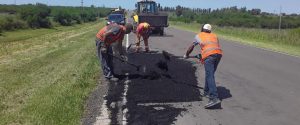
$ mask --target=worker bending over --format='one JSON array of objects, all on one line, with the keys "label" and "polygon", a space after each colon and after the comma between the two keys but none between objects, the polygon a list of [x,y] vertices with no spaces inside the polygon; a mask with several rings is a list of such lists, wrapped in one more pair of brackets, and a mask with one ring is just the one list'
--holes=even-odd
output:
[{"label": "worker bending over", "polygon": [[141,37],[143,37],[143,39],[145,47],[145,51],[148,52],[149,52],[148,40],[150,35],[150,25],[148,23],[144,22],[145,23],[141,23],[137,26],[136,33],[137,39],[136,48],[136,52],[139,52],[140,48]]},{"label": "worker bending over", "polygon": [[102,71],[103,69],[103,74],[106,79],[114,81],[118,81],[118,80],[117,76],[116,78],[113,69],[113,51],[111,45],[113,43],[118,42],[118,49],[120,56],[122,59],[126,59],[122,47],[122,43],[124,36],[124,34],[127,34],[131,32],[133,27],[132,24],[128,23],[124,25],[126,26],[119,25],[115,23],[112,23],[102,28],[96,35],[97,56],[99,57],[99,62],[100,60]]}]

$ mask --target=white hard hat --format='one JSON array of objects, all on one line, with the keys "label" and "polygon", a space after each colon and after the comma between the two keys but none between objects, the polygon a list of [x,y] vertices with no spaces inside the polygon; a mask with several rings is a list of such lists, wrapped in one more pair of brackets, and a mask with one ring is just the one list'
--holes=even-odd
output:
[{"label": "white hard hat", "polygon": [[210,24],[206,24],[203,26],[203,30],[204,29],[211,31],[212,27]]}]

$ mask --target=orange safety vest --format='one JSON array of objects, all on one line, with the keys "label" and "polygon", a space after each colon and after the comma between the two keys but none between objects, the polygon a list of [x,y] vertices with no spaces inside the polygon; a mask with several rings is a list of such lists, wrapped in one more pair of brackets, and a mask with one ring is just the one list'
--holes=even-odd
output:
[{"label": "orange safety vest", "polygon": [[[126,29],[124,26],[115,24],[111,24],[111,25],[106,26],[99,31],[96,35],[96,38],[100,39],[100,40],[105,42],[106,45],[109,45],[124,37],[124,33]],[[106,40],[108,41],[104,41],[104,37],[103,36],[107,31],[108,29],[109,31],[109,26],[120,26],[121,28],[121,32],[120,30],[117,34],[113,35],[115,34],[112,34],[108,36],[107,36]]]},{"label": "orange safety vest", "polygon": [[201,41],[200,43],[201,49],[202,61],[203,61],[209,56],[215,54],[220,54],[222,55],[223,53],[220,47],[218,39],[216,35],[217,34],[209,33],[202,32],[198,34],[198,38],[199,37]]}]

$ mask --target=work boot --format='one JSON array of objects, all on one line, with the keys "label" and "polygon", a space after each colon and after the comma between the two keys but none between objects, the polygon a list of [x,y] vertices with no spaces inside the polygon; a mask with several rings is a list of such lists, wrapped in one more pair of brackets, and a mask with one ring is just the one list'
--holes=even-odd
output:
[{"label": "work boot", "polygon": [[119,78],[118,78],[114,76],[107,78],[106,79],[112,82],[116,82],[119,81]]},{"label": "work boot", "polygon": [[150,52],[149,47],[145,47],[145,52]]},{"label": "work boot", "polygon": [[135,52],[138,53],[139,53],[140,47],[136,47]]},{"label": "work boot", "polygon": [[217,98],[213,98],[215,99],[210,99],[209,101],[205,106],[206,110],[208,108],[210,108],[216,105],[221,103],[221,101]]},{"label": "work boot", "polygon": [[203,97],[210,98],[209,94],[207,93],[209,92],[204,92],[203,95]]}]

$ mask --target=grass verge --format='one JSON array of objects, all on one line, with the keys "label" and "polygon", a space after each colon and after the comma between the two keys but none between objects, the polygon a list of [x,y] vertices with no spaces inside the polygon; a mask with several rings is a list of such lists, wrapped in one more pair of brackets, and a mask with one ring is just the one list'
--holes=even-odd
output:
[{"label": "grass verge", "polygon": [[[89,94],[96,85],[99,74],[99,63],[95,55],[95,45],[94,41],[95,35],[103,23],[97,23],[84,24],[70,27],[59,27],[59,30],[48,29],[28,30],[24,32],[19,31],[10,33],[2,39],[7,39],[2,43],[6,43],[6,50],[1,50],[0,55],[0,125],[13,124],[44,124],[55,125],[80,124],[80,119],[83,112],[85,100]],[[16,36],[15,40],[11,40],[10,36]],[[17,34],[28,34],[29,36]]]},{"label": "grass verge", "polygon": [[[257,29],[243,28],[225,27],[221,27],[213,26],[213,32],[217,33],[219,36],[221,38],[253,46],[270,50],[296,56],[300,56],[300,29],[295,29],[281,30],[280,34],[279,31],[274,29]],[[171,22],[171,26],[177,28],[194,32],[199,32],[200,26],[200,24],[194,23],[188,23],[190,24],[179,22]]]}]

